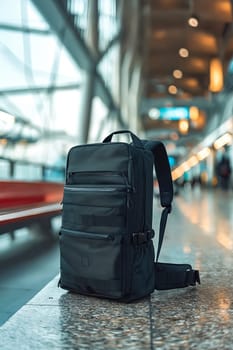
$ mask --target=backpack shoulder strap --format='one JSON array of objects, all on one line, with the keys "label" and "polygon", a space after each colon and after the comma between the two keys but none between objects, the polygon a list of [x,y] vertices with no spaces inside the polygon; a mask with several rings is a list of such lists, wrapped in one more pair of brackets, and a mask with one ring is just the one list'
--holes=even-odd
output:
[{"label": "backpack shoulder strap", "polygon": [[173,186],[171,174],[170,167],[167,154],[165,147],[163,143],[158,141],[145,141],[144,144],[145,149],[149,150],[153,153],[154,165],[157,178],[159,186],[160,202],[162,207],[164,208],[162,212],[160,223],[159,236],[157,253],[156,258],[156,264],[158,260],[162,245],[166,226],[168,214],[172,211],[173,190]]},{"label": "backpack shoulder strap", "polygon": [[144,145],[145,149],[150,150],[153,154],[155,170],[159,186],[160,200],[161,206],[164,208],[162,212],[160,221],[158,245],[155,264],[155,289],[166,289],[181,288],[198,283],[200,283],[199,271],[192,269],[191,265],[187,264],[182,264],[160,263],[158,261],[163,241],[167,220],[168,215],[171,211],[172,207],[173,193],[173,186],[170,167],[166,150],[164,144],[158,141],[144,141]]},{"label": "backpack shoulder strap", "polygon": [[161,206],[164,207],[171,207],[171,205],[173,198],[173,184],[171,174],[170,167],[167,154],[165,147],[163,143],[158,141],[146,141],[144,144],[145,148],[153,153],[155,171],[156,173],[159,185]]}]

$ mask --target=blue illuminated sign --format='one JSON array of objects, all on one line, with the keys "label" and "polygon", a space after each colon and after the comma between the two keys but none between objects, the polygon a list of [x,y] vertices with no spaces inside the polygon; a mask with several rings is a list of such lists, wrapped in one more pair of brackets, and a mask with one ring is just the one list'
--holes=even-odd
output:
[{"label": "blue illuminated sign", "polygon": [[159,119],[166,120],[176,120],[185,119],[189,119],[190,115],[189,114],[189,107],[163,107],[159,109],[160,114],[159,115]]}]

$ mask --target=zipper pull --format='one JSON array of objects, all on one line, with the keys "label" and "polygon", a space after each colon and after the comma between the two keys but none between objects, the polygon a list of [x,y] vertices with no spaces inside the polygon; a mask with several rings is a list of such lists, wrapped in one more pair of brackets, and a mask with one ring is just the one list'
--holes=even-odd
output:
[{"label": "zipper pull", "polygon": [[122,176],[124,179],[125,183],[127,187],[127,192],[135,192],[135,188],[129,184],[127,176],[123,173],[122,172]]}]

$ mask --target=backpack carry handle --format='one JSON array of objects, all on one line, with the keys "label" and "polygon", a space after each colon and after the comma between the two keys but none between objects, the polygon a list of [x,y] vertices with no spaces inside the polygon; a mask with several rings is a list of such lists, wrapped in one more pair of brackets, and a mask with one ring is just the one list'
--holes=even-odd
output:
[{"label": "backpack carry handle", "polygon": [[128,130],[121,130],[113,132],[106,137],[103,141],[103,143],[111,142],[112,138],[112,136],[118,134],[122,134],[126,133],[130,134],[130,135],[132,139],[133,143],[136,147],[143,148],[143,144],[142,142],[135,134]]}]

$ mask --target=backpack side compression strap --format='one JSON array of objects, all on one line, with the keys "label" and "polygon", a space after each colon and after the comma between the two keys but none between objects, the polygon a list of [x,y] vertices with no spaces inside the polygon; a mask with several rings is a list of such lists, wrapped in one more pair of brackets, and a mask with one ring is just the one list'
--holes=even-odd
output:
[{"label": "backpack side compression strap", "polygon": [[181,288],[189,286],[195,286],[197,282],[200,284],[199,270],[193,270],[191,265],[187,264],[179,264],[163,263],[155,262],[155,289],[160,290],[173,289],[177,288]]},{"label": "backpack side compression strap", "polygon": [[154,160],[154,164],[159,186],[160,198],[161,207],[164,207],[161,215],[157,253],[155,265],[155,289],[159,290],[166,289],[182,288],[191,285],[193,286],[200,282],[199,271],[197,270],[193,270],[191,265],[187,264],[182,264],[160,263],[158,261],[159,256],[163,241],[166,225],[168,215],[171,211],[171,205],[173,198],[173,186],[169,162],[168,161],[167,153],[163,143],[155,141],[148,141],[143,143],[145,148],[152,151]]}]

